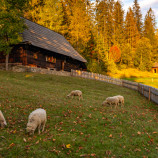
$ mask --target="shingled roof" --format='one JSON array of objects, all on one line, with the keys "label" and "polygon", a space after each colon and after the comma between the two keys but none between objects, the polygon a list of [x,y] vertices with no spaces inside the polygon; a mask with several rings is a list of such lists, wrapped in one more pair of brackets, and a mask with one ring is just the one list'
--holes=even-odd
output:
[{"label": "shingled roof", "polygon": [[33,22],[29,20],[25,19],[24,20],[25,24],[27,25],[28,29],[24,30],[24,31],[22,34],[23,38],[23,42],[29,42],[31,45],[48,50],[54,52],[67,56],[68,56],[79,61],[83,62],[87,62],[71,45],[63,36],[47,28]]},{"label": "shingled roof", "polygon": [[153,68],[157,68],[158,66],[158,62],[155,62],[152,67]]}]

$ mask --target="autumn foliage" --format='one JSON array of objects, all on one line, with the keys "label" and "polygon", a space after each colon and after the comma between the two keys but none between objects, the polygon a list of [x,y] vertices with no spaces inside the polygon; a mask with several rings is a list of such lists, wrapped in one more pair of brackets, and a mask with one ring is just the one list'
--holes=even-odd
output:
[{"label": "autumn foliage", "polygon": [[109,59],[114,61],[115,62],[119,62],[121,57],[121,50],[116,46],[112,46],[109,51]]}]

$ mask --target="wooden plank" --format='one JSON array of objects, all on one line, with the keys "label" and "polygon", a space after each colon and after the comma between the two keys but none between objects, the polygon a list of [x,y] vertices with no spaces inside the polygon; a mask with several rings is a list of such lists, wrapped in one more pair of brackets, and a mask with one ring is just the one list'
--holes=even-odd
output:
[{"label": "wooden plank", "polygon": [[150,87],[149,89],[149,102],[150,100],[150,94],[151,96]]}]

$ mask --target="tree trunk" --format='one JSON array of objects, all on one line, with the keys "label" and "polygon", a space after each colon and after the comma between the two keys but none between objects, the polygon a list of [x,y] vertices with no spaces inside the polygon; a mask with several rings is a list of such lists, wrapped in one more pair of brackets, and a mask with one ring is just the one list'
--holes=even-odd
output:
[{"label": "tree trunk", "polygon": [[6,71],[8,71],[8,64],[9,58],[9,54],[10,53],[6,54]]}]

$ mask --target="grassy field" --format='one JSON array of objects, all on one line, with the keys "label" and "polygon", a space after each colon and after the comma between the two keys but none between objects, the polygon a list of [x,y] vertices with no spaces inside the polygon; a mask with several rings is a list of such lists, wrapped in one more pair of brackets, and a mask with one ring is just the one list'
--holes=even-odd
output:
[{"label": "grassy field", "polygon": [[[156,104],[152,103],[135,91],[125,88],[103,82],[72,77],[66,77],[28,73],[17,73],[0,71],[0,107],[7,121],[8,125],[5,129],[0,129],[0,157],[5,158],[50,158],[63,158],[92,157],[101,158],[105,157],[112,158],[158,158],[158,107]],[[28,116],[35,108],[44,108],[47,112],[47,119],[48,119],[44,133],[38,135],[36,131],[34,136],[28,136],[25,132]],[[118,94],[125,96],[125,104],[124,108],[118,107],[116,109],[107,107],[101,105],[105,98],[109,96],[119,95]],[[70,91],[76,89],[80,89],[83,93],[83,100],[79,101],[78,98],[68,99],[65,97]]]},{"label": "grassy field", "polygon": [[158,88],[158,73],[154,73],[145,71],[141,71],[137,69],[131,68],[127,68],[129,69],[123,69],[119,70],[116,74],[109,74],[111,77],[123,79],[132,81],[141,83],[147,85],[157,88]]},{"label": "grassy field", "polygon": [[136,77],[132,78],[125,78],[128,80],[137,82],[147,85],[157,88],[158,88],[158,77],[147,77],[141,78],[143,77],[139,78],[141,77],[135,78]]}]

